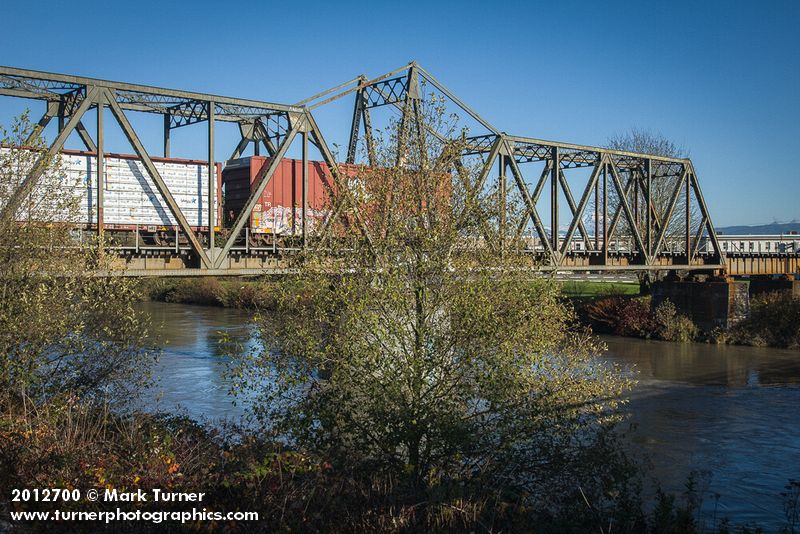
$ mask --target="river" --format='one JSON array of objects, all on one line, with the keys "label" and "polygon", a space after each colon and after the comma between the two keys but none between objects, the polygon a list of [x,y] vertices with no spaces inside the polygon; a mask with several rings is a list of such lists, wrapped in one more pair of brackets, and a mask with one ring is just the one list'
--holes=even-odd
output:
[{"label": "river", "polygon": [[[629,396],[628,444],[650,466],[648,475],[658,480],[667,491],[681,491],[690,471],[709,471],[711,479],[704,491],[706,519],[715,514],[729,517],[733,523],[755,523],[777,532],[784,520],[782,492],[789,478],[800,479],[800,352],[776,349],[698,344],[679,344],[604,336],[609,351],[602,357],[621,364],[637,377],[637,384]],[[246,344],[250,338],[249,312],[221,308],[145,302],[140,306],[150,315],[166,345],[155,375],[161,379],[145,400],[149,408],[183,412],[196,418],[212,422],[224,419],[240,419],[244,414],[243,407],[232,405],[223,373],[226,363],[219,345],[223,333]]]}]

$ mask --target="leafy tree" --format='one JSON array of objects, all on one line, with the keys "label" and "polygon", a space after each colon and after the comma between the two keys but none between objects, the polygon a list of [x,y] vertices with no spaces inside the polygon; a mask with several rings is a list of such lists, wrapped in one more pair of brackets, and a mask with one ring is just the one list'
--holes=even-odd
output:
[{"label": "leafy tree", "polygon": [[559,298],[559,288],[553,280],[530,277],[530,260],[507,251],[501,255],[485,237],[485,213],[496,213],[496,195],[475,190],[479,165],[466,165],[462,158],[466,136],[445,116],[438,100],[425,101],[418,124],[395,123],[378,136],[378,162],[373,168],[360,168],[341,180],[330,209],[342,214],[319,239],[297,274],[280,283],[277,311],[259,322],[260,350],[234,360],[235,391],[249,400],[252,412],[268,431],[296,447],[332,461],[335,467],[372,480],[389,480],[407,492],[409,502],[428,503],[458,495],[477,495],[543,510],[573,503],[580,490],[597,497],[619,472],[610,432],[618,418],[619,397],[626,385],[613,368],[596,361],[599,343],[573,327],[573,310]]},{"label": "leafy tree", "polygon": [[83,178],[66,173],[59,156],[46,162],[45,140],[35,133],[26,112],[2,136],[0,155],[0,208],[4,207],[31,168],[39,161],[46,168],[41,179],[11,217],[0,222],[0,390],[10,398],[42,400],[59,395],[125,400],[147,381],[148,365],[155,354],[146,348],[147,324],[134,308],[134,287],[128,279],[94,277],[92,272],[109,267],[96,242],[83,238],[75,225],[79,220],[78,188],[87,186]]}]

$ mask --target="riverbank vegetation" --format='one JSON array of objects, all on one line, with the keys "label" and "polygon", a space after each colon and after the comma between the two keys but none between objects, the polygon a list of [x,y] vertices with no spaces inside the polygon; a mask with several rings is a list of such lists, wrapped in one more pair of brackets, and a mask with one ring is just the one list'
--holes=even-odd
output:
[{"label": "riverbank vegetation", "polygon": [[[780,293],[756,295],[751,299],[750,314],[746,319],[727,330],[702,331],[668,300],[653,309],[648,295],[640,295],[639,284],[581,281],[552,282],[560,288],[559,296],[569,301],[576,311],[577,320],[597,333],[678,342],[702,342],[718,344],[732,344],[795,349],[800,348],[800,301],[787,293]],[[281,292],[281,281],[260,278],[227,280],[211,277],[188,278],[142,279],[134,286],[138,298],[164,302],[216,306],[274,312],[278,305],[277,300]]]},{"label": "riverbank vegetation", "polygon": [[277,283],[269,280],[260,278],[252,279],[222,279],[214,277],[207,277],[187,278],[178,277],[174,278],[144,278],[138,281],[136,287],[140,299],[164,302],[246,309],[271,310],[275,308],[275,304]]},{"label": "riverbank vegetation", "polygon": [[692,341],[698,338],[699,330],[689,318],[679,313],[671,302],[665,301],[653,309],[649,296],[633,297],[617,295],[596,299],[585,304],[581,309],[584,321],[592,326],[595,332],[622,336],[683,342]]},{"label": "riverbank vegetation", "polygon": [[731,344],[796,349],[800,348],[800,300],[787,292],[774,292],[757,295],[751,298],[749,316],[725,330],[719,328],[709,332],[701,331],[688,317],[680,313],[672,303],[667,300],[653,308],[649,296],[615,295],[576,300],[576,307],[582,322],[598,333],[658,340],[682,342],[694,341],[721,344]]},{"label": "riverbank vegetation", "polygon": [[749,316],[733,328],[730,334],[732,340],[737,343],[759,346],[767,346],[794,349],[800,349],[800,298],[793,297],[787,292],[772,292],[755,296],[751,299]]}]

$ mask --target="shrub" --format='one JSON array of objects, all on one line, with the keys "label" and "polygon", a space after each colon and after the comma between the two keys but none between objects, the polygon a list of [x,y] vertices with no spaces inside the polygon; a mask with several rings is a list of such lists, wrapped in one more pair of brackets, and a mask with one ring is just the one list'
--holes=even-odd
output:
[{"label": "shrub", "polygon": [[221,295],[222,304],[226,307],[242,309],[274,309],[275,305],[275,287],[268,283],[233,280],[224,284],[224,289]]},{"label": "shrub", "polygon": [[587,305],[584,314],[596,331],[624,336],[643,337],[648,338],[652,336],[655,330],[655,322],[650,311],[649,297],[637,298],[631,298],[620,296],[614,296],[600,299]]},{"label": "shrub", "polygon": [[221,306],[223,302],[221,297],[223,290],[221,283],[215,278],[203,277],[203,278],[180,280],[174,287],[165,297],[165,302],[184,303],[206,305]]},{"label": "shrub", "polygon": [[634,336],[650,338],[656,330],[656,325],[650,309],[650,299],[646,297],[644,298],[628,299],[624,304],[620,310],[620,317],[614,334],[624,336]]},{"label": "shrub", "polygon": [[653,318],[656,328],[656,334],[661,340],[672,341],[686,342],[694,340],[697,336],[698,330],[695,324],[689,318],[684,315],[677,313],[677,309],[671,301],[665,300],[657,306],[653,313]]},{"label": "shrub", "polygon": [[753,345],[764,345],[787,348],[800,348],[800,299],[785,292],[773,292],[756,296],[751,301],[750,316],[735,327],[732,332],[732,337],[739,343]]},{"label": "shrub", "polygon": [[615,332],[617,328],[621,311],[625,304],[626,298],[619,296],[613,296],[599,299],[586,305],[582,313],[597,332],[610,334]]}]

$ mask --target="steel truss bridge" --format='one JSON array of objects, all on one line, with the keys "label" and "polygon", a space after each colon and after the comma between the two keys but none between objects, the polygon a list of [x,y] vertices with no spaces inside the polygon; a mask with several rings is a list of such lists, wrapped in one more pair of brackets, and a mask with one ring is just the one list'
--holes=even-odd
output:
[{"label": "steel truss bridge", "polygon": [[[523,205],[522,216],[513,217],[504,211],[498,214],[496,240],[525,243],[526,251],[537,258],[538,270],[592,272],[665,270],[747,274],[792,274],[800,272],[798,254],[762,256],[756,254],[727,257],[721,248],[691,160],[620,151],[507,134],[495,128],[417,63],[413,62],[376,78],[360,76],[293,105],[281,104],[0,66],[0,96],[41,101],[46,108],[28,141],[39,135],[54,118],[58,121],[58,134],[2,208],[0,218],[11,219],[26,196],[30,194],[46,169],[43,162],[60,152],[71,135],[77,134],[89,152],[97,154],[97,184],[104,183],[105,119],[107,109],[124,134],[164,203],[177,221],[175,247],[141,246],[137,238],[135,247],[108,246],[108,252],[117,255],[118,275],[145,276],[247,275],[285,272],[292,252],[307,246],[308,178],[309,143],[331,170],[333,183],[324,184],[328,190],[344,186],[339,167],[314,116],[314,110],[349,96],[354,103],[345,163],[374,163],[376,117],[386,109],[398,116],[402,128],[427,129],[422,135],[442,136],[421,123],[423,100],[434,93],[470,128],[462,158],[477,158],[481,168],[474,190],[491,187],[503,200],[514,195]],[[236,123],[240,136],[228,159],[240,158],[249,148],[257,155],[262,147],[272,160],[259,171],[249,198],[225,235],[215,235],[215,173],[209,173],[208,200],[209,232],[194,232],[129,118],[130,113],[158,114],[163,118],[163,157],[170,157],[170,131],[199,124],[207,129],[208,165],[215,165],[215,127],[218,121]],[[282,159],[294,143],[300,143],[304,165],[300,231],[292,246],[252,247],[247,240],[247,222]],[[103,187],[98,187],[96,232],[102,236],[104,225]],[[565,233],[559,232],[559,213],[566,208],[572,217]],[[94,119],[94,138],[84,123]]]}]

